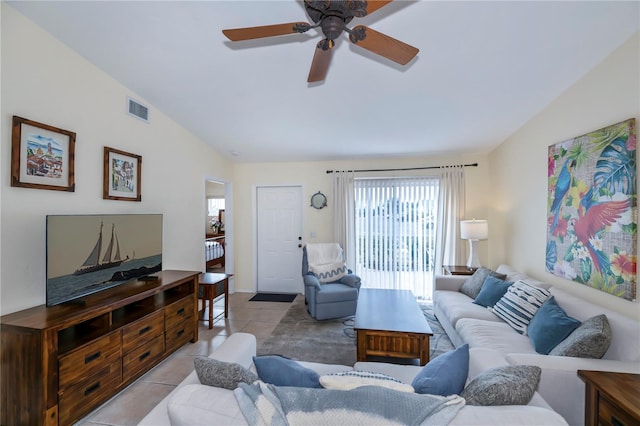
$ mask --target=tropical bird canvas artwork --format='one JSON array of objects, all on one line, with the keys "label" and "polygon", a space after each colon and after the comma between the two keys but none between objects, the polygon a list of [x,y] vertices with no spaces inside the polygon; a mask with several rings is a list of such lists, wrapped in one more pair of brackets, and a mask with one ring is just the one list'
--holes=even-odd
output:
[{"label": "tropical bird canvas artwork", "polygon": [[637,215],[636,160],[636,139],[635,118],[550,146],[548,158],[548,191],[546,269],[554,274],[628,300],[636,300]]}]

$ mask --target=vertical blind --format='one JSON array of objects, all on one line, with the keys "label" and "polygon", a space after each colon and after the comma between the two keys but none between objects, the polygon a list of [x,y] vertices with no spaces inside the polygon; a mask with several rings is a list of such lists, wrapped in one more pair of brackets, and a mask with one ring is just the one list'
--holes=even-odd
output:
[{"label": "vertical blind", "polygon": [[362,277],[363,287],[376,288],[408,289],[412,291],[416,297],[430,299],[432,291],[439,180],[437,177],[419,177],[415,178],[358,179],[354,181],[356,221],[355,230],[355,272]]}]

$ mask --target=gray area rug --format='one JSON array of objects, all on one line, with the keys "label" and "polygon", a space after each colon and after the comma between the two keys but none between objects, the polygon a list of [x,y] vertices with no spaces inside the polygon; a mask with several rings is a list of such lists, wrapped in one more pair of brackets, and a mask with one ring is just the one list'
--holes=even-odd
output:
[{"label": "gray area rug", "polygon": [[[299,360],[352,366],[356,361],[356,344],[355,333],[353,329],[354,318],[350,317],[331,320],[317,321],[313,319],[307,311],[303,298],[297,298],[272,333],[257,349],[257,355],[276,354]],[[421,303],[420,305],[434,333],[430,340],[430,359],[454,348],[450,340],[433,314],[432,305]],[[398,359],[383,359],[379,361],[403,362]]]}]

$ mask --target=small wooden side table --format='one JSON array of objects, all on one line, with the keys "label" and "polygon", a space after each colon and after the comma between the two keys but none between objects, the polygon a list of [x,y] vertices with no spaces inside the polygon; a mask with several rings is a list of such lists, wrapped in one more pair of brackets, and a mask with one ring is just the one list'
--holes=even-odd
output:
[{"label": "small wooden side table", "polygon": [[[209,329],[213,328],[213,318],[214,299],[224,294],[224,317],[228,319],[228,280],[233,274],[217,273],[200,273],[198,282],[199,286],[198,296],[203,302],[201,319],[203,319],[205,307],[205,303],[209,303],[207,305],[209,313],[208,317],[209,325]],[[222,314],[221,312],[216,318]]]},{"label": "small wooden side table", "polygon": [[640,374],[619,373],[598,371],[578,370],[577,374],[585,383],[585,426],[601,425],[622,426],[640,425]]},{"label": "small wooden side table", "polygon": [[443,268],[445,275],[473,275],[473,273],[478,269],[476,268],[470,268],[466,266],[456,265],[444,265]]}]

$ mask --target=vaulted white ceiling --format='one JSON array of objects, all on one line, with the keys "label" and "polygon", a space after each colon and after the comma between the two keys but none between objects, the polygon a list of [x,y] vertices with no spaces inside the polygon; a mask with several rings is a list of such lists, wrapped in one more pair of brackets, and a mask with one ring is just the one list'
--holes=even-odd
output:
[{"label": "vaulted white ceiling", "polygon": [[230,42],[221,34],[224,29],[309,20],[301,2],[292,1],[169,1],[155,2],[103,1],[10,1],[12,6],[220,152],[236,161],[291,161],[487,152],[497,146],[640,29],[640,2],[586,1],[396,1],[364,18],[355,18],[350,25],[362,24],[421,49],[417,57],[404,67],[352,45],[344,34],[338,40],[326,81],[310,85],[306,81],[316,43],[322,38],[319,31],[244,42]]}]

